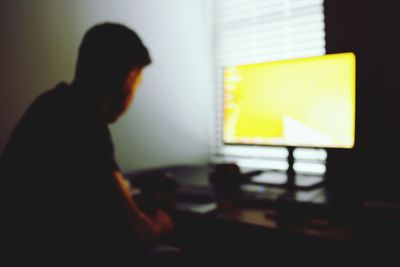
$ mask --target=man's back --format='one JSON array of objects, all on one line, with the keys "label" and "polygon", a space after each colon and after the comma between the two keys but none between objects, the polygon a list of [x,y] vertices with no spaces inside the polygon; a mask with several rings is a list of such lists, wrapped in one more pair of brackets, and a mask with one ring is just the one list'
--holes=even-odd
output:
[{"label": "man's back", "polygon": [[8,230],[12,245],[24,251],[32,251],[36,256],[57,255],[75,258],[80,254],[89,256],[91,251],[99,256],[105,253],[123,253],[123,249],[133,246],[131,232],[123,205],[111,173],[119,168],[114,159],[112,142],[107,126],[88,104],[79,92],[65,84],[61,84],[54,89],[40,96],[30,107],[18,124],[1,158],[1,181],[6,192],[8,212]]}]

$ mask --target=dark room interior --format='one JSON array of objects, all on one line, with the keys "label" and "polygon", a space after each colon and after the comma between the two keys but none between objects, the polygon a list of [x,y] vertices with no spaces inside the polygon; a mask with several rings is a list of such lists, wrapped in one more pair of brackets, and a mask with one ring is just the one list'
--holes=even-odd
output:
[{"label": "dark room interior", "polygon": [[[396,244],[400,237],[400,93],[400,3],[395,0],[323,0],[326,54],[353,52],[356,56],[356,99],[355,146],[350,149],[327,148],[326,167],[323,183],[303,191],[290,188],[280,197],[265,199],[245,195],[238,187],[244,185],[254,189],[261,184],[249,183],[249,178],[231,161],[222,162],[214,160],[213,147],[215,117],[220,116],[215,109],[215,88],[212,37],[211,6],[218,0],[164,1],[160,0],[138,1],[116,0],[111,4],[106,1],[55,1],[43,0],[25,5],[25,1],[0,1],[0,156],[5,148],[14,127],[32,100],[59,81],[72,79],[78,46],[84,31],[94,24],[105,21],[117,21],[135,29],[149,48],[153,61],[146,71],[141,88],[130,111],[117,123],[110,126],[115,148],[115,157],[129,182],[137,187],[145,196],[159,190],[173,198],[167,209],[175,223],[175,231],[160,242],[180,247],[184,259],[194,263],[210,264],[210,260],[224,264],[240,261],[247,265],[272,262],[278,266],[293,263],[330,264],[357,263],[378,258],[383,266],[397,257]],[[294,200],[294,195],[310,195],[315,194],[323,195],[323,202]],[[132,193],[132,197],[140,203],[147,200]],[[280,191],[281,187],[272,185],[271,190]],[[218,185],[219,177],[228,179]],[[266,191],[270,185],[261,185]]]}]

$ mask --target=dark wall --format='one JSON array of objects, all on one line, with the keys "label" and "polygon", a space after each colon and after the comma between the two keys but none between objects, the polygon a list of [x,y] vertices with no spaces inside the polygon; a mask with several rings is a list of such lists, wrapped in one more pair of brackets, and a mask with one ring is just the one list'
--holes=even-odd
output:
[{"label": "dark wall", "polygon": [[365,0],[325,0],[326,38],[326,45],[327,53],[354,51],[356,55],[357,72],[356,121],[356,147],[351,150],[328,150],[327,178],[332,190],[332,195],[335,200],[340,201],[374,199],[400,198],[399,176],[398,172],[400,145],[400,40],[400,4],[395,0],[383,0],[379,1]]}]

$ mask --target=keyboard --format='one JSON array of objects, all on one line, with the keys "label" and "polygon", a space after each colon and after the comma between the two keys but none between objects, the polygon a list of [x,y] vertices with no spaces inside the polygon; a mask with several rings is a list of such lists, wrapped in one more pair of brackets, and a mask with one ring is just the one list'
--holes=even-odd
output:
[{"label": "keyboard", "polygon": [[[249,184],[241,185],[240,199],[244,201],[276,201],[286,193],[286,189],[277,187],[267,187],[260,185]],[[217,197],[214,191],[211,187],[204,187],[194,186],[190,187],[186,186],[185,187],[177,189],[176,194],[178,200],[185,201],[201,203],[205,203],[215,201]]]}]

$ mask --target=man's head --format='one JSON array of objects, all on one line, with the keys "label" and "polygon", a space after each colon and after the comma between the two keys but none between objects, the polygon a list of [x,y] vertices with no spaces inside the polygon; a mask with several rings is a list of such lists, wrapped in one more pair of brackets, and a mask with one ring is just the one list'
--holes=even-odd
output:
[{"label": "man's head", "polygon": [[94,101],[100,105],[102,116],[109,122],[113,122],[127,109],[132,98],[141,79],[141,70],[152,62],[147,49],[135,32],[120,24],[106,23],[94,26],[87,31],[80,46],[74,81],[75,85]]}]

